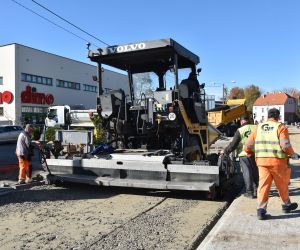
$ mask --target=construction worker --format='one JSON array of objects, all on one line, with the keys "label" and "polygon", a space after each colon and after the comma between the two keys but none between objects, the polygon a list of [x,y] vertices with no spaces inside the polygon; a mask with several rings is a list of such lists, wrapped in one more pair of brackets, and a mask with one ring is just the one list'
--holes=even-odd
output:
[{"label": "construction worker", "polygon": [[245,197],[254,198],[256,197],[256,190],[258,186],[258,172],[257,168],[253,154],[248,157],[247,154],[243,149],[244,144],[246,140],[256,126],[249,123],[249,119],[245,116],[241,116],[240,121],[241,127],[237,130],[230,144],[224,149],[223,154],[228,156],[232,151],[236,150],[242,172],[245,185]]},{"label": "construction worker", "polygon": [[282,206],[283,213],[288,213],[298,207],[298,203],[291,203],[289,196],[289,191],[288,187],[290,180],[291,170],[288,165],[288,158],[290,157],[295,160],[299,159],[299,155],[295,153],[290,143],[287,127],[283,123],[278,122],[280,114],[278,109],[273,108],[268,111],[268,121],[259,124],[249,136],[245,144],[244,149],[248,154],[252,154],[254,151],[259,173],[259,184],[257,197],[258,201],[257,213],[258,219],[262,220],[266,218],[266,212],[269,193],[273,179],[283,203]]},{"label": "construction worker", "polygon": [[31,156],[33,148],[32,149],[33,145],[38,145],[36,146],[41,147],[41,145],[39,141],[32,141],[31,138],[32,133],[33,129],[33,125],[27,124],[23,132],[21,132],[18,138],[16,148],[16,154],[18,158],[19,166],[19,177],[18,184],[21,184],[28,183],[32,182],[31,177]]}]

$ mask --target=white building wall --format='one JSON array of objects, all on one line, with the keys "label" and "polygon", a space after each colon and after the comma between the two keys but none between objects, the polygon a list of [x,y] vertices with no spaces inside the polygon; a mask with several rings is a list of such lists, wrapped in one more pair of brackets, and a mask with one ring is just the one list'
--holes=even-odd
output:
[{"label": "white building wall", "polygon": [[[98,74],[95,66],[90,65],[75,61],[62,57],[23,46],[17,45],[17,61],[18,63],[17,80],[20,84],[20,91],[24,91],[26,86],[29,85],[36,87],[39,92],[54,94],[54,105],[62,105],[67,104],[71,105],[76,104],[82,104],[89,108],[96,107],[96,99],[97,93],[84,91],[82,84],[87,84],[97,86],[97,83],[92,80],[92,76]],[[53,78],[53,86],[48,86],[40,84],[21,82],[21,73],[36,75]],[[56,87],[57,79],[62,80],[79,83],[81,83],[81,90],[70,89],[66,88]]]},{"label": "white building wall", "polygon": [[[27,104],[21,103],[21,93],[25,90],[27,86],[35,87],[38,93],[52,94],[54,97],[54,103],[51,105],[70,105],[81,104],[88,108],[95,108],[98,91],[98,83],[92,80],[92,76],[97,75],[97,67],[92,65],[70,59],[42,51],[18,44],[13,44],[0,47],[0,76],[3,76],[4,85],[0,85],[0,91],[9,90],[14,94],[14,102],[10,104],[3,104],[7,113],[6,117],[0,117],[0,122],[4,119],[10,119],[17,123],[21,123],[22,110],[21,106],[33,106],[46,107],[50,105]],[[122,88],[128,93],[129,86],[127,74],[125,75],[104,69],[103,76],[103,88],[117,89]],[[22,73],[52,78],[52,86],[22,81],[21,76]],[[81,87],[80,90],[58,87],[57,84],[57,79],[71,82],[80,83]],[[97,86],[97,92],[92,92],[84,91],[83,84]]]},{"label": "white building wall", "polygon": [[280,112],[280,114],[281,116],[279,121],[282,122],[284,122],[284,105],[269,105],[267,106],[253,106],[253,116],[254,122],[262,122],[267,121],[268,114],[268,110],[274,108],[278,109]]},{"label": "white building wall", "polygon": [[16,104],[19,100],[19,96],[15,95],[15,66],[14,68],[15,62],[15,46],[13,45],[9,45],[11,46],[6,46],[0,47],[0,76],[3,77],[3,83],[0,87],[0,92],[2,93],[5,91],[10,91],[13,95],[13,100],[10,104],[3,102],[4,103],[0,105],[1,108],[2,106],[4,111],[3,116],[0,116],[0,124],[11,124],[15,120]]}]

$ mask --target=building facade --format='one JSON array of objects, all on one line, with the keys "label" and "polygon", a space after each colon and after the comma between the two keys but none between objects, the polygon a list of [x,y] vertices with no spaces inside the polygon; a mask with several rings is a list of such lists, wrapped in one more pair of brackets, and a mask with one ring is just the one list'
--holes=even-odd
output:
[{"label": "building facade", "polygon": [[278,91],[280,92],[274,92],[265,94],[261,96],[254,102],[253,107],[253,118],[255,122],[263,122],[267,120],[268,114],[268,110],[272,108],[277,108],[280,112],[280,116],[279,121],[288,123],[295,122],[296,120],[297,100],[289,95],[283,92]]},{"label": "building facade", "polygon": [[[92,65],[81,62],[18,44],[17,43],[0,46],[0,124],[22,124],[26,123],[43,124],[46,115],[47,107],[55,105],[82,105],[86,108],[96,108],[96,101],[98,93],[98,83],[93,80],[93,76],[97,75],[97,67]],[[128,76],[104,69],[103,76],[103,88],[116,89],[123,88],[128,89]]]}]

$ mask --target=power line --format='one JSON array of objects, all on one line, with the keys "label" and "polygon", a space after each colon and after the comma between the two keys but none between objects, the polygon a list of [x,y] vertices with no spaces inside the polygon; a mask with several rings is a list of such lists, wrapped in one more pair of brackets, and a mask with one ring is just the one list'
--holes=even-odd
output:
[{"label": "power line", "polygon": [[91,34],[79,27],[62,17],[49,9],[41,4],[34,0],[31,1],[38,5],[42,8],[46,10],[57,17],[71,25],[79,30],[100,42],[108,46],[110,46],[110,45],[102,40]]},{"label": "power line", "polygon": [[17,4],[27,10],[33,13],[43,19],[60,28],[69,33],[86,42],[87,42],[96,47],[99,47],[97,46],[84,38],[78,35],[63,27],[47,18],[41,15],[29,8],[14,0],[10,0],[13,2]]}]

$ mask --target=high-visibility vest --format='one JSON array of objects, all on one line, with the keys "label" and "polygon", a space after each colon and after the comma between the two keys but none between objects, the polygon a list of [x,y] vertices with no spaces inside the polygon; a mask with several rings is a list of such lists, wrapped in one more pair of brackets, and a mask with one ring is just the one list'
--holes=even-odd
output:
[{"label": "high-visibility vest", "polygon": [[255,148],[254,153],[255,151],[255,157],[260,158],[288,158],[287,154],[283,152],[281,148],[280,143],[278,136],[278,129],[281,124],[280,122],[268,121],[258,125],[257,129],[257,133],[255,141]]},{"label": "high-visibility vest", "polygon": [[243,147],[248,137],[256,126],[251,124],[246,124],[244,125],[238,129],[238,130],[240,134],[241,139],[239,144],[236,150],[239,157],[242,156],[246,156],[247,154],[243,149]]}]

